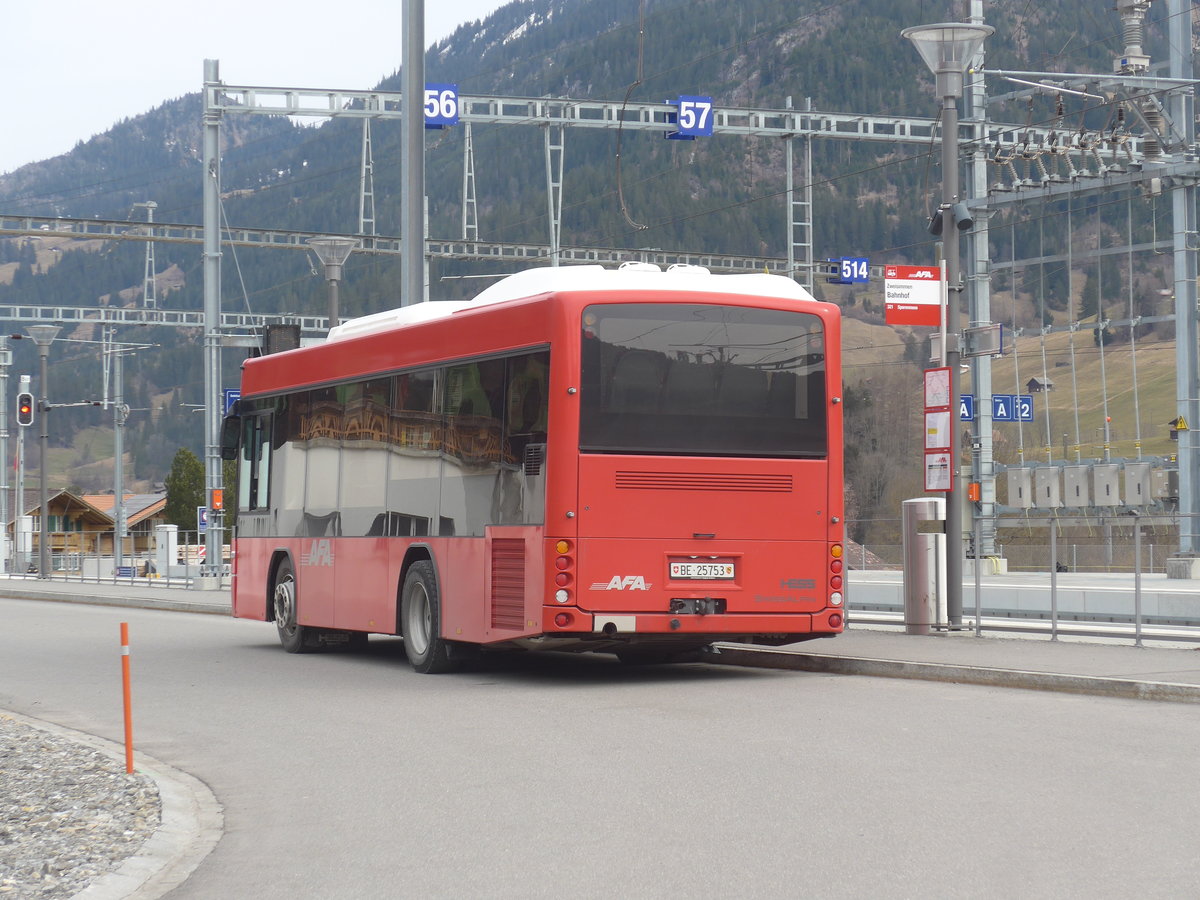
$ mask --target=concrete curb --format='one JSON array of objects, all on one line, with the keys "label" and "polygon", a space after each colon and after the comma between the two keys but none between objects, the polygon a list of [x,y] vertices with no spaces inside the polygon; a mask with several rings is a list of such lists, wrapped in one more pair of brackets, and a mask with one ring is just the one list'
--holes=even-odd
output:
[{"label": "concrete curb", "polygon": [[198,599],[182,601],[166,597],[108,596],[80,593],[60,592],[14,588],[7,585],[0,585],[0,597],[4,598],[120,607],[191,612],[207,614],[232,615],[228,600],[218,603]]},{"label": "concrete curb", "polygon": [[834,674],[859,675],[970,684],[1170,702],[1200,703],[1200,685],[1034,671],[806,653],[774,649],[739,647],[721,645],[719,654],[706,658],[706,663]]},{"label": "concrete curb", "polygon": [[[184,882],[216,845],[223,833],[224,822],[222,808],[209,788],[197,778],[135,751],[135,770],[155,780],[161,803],[161,823],[134,855],[128,858],[115,870],[97,878],[74,896],[73,900],[157,900]],[[125,765],[124,748],[108,740],[41,720],[6,711],[7,715],[34,728],[54,733],[74,742],[99,751]]]}]

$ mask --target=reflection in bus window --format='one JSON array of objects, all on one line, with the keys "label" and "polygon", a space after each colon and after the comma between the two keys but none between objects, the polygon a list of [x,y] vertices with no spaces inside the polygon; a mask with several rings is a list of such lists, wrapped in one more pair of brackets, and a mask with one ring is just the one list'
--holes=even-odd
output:
[{"label": "reflection in bus window", "polygon": [[827,453],[824,332],[819,316],[796,311],[701,304],[616,304],[591,306],[585,310],[582,347],[580,447],[586,451],[609,453],[650,453],[713,456],[820,457]]},{"label": "reflection in bus window", "polygon": [[375,534],[380,529],[390,536],[422,536],[430,534],[430,523],[436,519],[438,512],[443,426],[436,390],[441,373],[433,369],[395,375],[392,380],[392,403],[389,418],[389,458],[385,498],[386,512],[373,522],[367,534]]},{"label": "reflection in bus window", "polygon": [[343,535],[366,536],[373,526],[382,492],[387,484],[389,457],[387,442],[389,427],[391,379],[383,378],[341,385],[338,392],[344,397],[339,500],[341,518],[340,523]]},{"label": "reflection in bus window", "polygon": [[452,521],[456,535],[483,535],[485,526],[492,523],[493,498],[497,487],[501,466],[502,421],[495,414],[503,411],[503,405],[497,401],[504,395],[504,360],[487,360],[452,367],[447,371],[445,401],[446,419],[440,497],[441,516]]},{"label": "reflection in bus window", "polygon": [[273,465],[278,495],[273,500],[278,520],[276,526],[280,534],[294,534],[299,528],[303,513],[308,441],[306,430],[310,417],[309,391],[281,396],[274,424],[274,454]]}]

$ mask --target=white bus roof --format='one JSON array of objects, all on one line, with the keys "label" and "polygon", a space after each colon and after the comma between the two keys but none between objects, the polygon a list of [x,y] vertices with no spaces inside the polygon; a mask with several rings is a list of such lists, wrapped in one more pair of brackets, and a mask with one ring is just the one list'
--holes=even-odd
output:
[{"label": "white bus roof", "polygon": [[811,302],[815,299],[793,279],[765,273],[714,275],[705,267],[676,265],[664,271],[654,264],[627,263],[615,270],[596,265],[532,268],[506,277],[487,288],[470,301],[433,301],[381,312],[348,321],[330,330],[327,340],[334,341],[385,331],[397,327],[441,318],[482,305],[522,299],[552,292],[621,291],[662,291],[749,295]]}]

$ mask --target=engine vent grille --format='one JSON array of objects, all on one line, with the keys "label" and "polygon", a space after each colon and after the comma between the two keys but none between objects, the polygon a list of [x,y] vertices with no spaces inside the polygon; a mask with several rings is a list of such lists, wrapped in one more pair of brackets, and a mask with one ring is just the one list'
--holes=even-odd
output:
[{"label": "engine vent grille", "polygon": [[491,627],[501,629],[522,630],[524,623],[525,573],[525,540],[518,538],[496,538],[491,541]]},{"label": "engine vent grille", "polygon": [[694,473],[618,471],[616,475],[616,488],[626,490],[676,490],[699,491],[769,492],[791,492],[793,488],[793,479],[791,475],[712,473]]}]

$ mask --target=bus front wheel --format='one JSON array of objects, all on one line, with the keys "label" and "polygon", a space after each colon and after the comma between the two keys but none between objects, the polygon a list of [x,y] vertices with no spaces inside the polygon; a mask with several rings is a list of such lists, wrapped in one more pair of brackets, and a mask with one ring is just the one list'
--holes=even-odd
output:
[{"label": "bus front wheel", "polygon": [[297,584],[291,562],[285,559],[280,563],[276,576],[272,597],[274,617],[281,645],[288,653],[299,653],[310,652],[319,646],[313,629],[298,624]]},{"label": "bus front wheel", "polygon": [[448,643],[440,637],[441,622],[439,594],[433,564],[430,560],[420,560],[413,563],[406,575],[402,592],[401,615],[405,653],[415,671],[422,674],[435,674],[453,670],[454,664],[450,657]]}]

